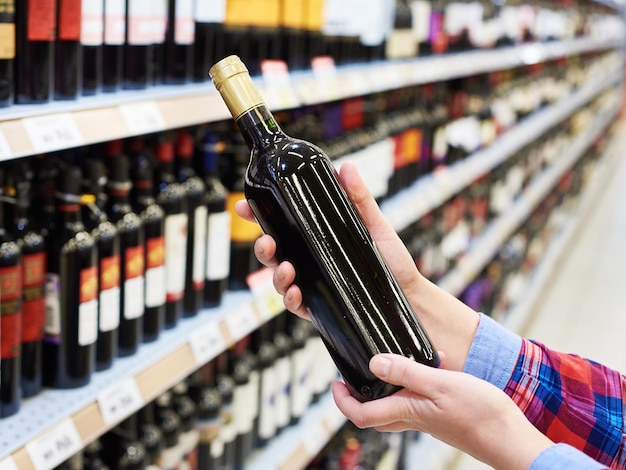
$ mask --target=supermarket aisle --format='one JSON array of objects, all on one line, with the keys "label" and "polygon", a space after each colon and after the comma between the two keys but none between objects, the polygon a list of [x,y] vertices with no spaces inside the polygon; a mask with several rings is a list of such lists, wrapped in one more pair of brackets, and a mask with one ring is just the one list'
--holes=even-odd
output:
[{"label": "supermarket aisle", "polygon": [[[563,254],[559,265],[554,269],[551,281],[546,286],[522,334],[542,342],[557,350],[575,353],[600,362],[626,373],[626,349],[624,339],[626,328],[626,218],[626,125],[623,125],[620,148],[622,153],[613,162],[613,166],[602,192],[598,194]],[[485,470],[490,468],[463,454],[452,466],[452,470]]]}]

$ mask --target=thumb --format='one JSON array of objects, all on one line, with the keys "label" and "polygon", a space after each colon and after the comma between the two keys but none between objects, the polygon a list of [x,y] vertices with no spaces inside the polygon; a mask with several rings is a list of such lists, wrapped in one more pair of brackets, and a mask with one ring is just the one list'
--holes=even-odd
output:
[{"label": "thumb", "polygon": [[421,364],[409,358],[399,355],[386,353],[377,355],[372,358],[369,365],[372,373],[385,382],[403,387],[413,392],[428,396],[436,389],[437,384],[441,382],[442,376],[446,371]]}]

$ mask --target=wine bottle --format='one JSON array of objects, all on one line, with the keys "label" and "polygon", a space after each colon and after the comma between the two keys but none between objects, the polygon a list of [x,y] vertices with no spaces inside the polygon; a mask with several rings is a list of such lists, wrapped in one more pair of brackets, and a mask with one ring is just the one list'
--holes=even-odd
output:
[{"label": "wine bottle", "polygon": [[195,35],[194,4],[193,0],[170,0],[168,11],[168,25],[165,43],[165,60],[164,83],[169,84],[183,84],[191,81],[192,73],[192,67],[193,51]]},{"label": "wine bottle", "polygon": [[224,22],[226,11],[226,0],[216,0],[212,2],[203,2],[199,1],[195,2],[195,39],[193,49],[193,81],[200,82],[208,80],[208,69],[222,54],[224,46],[224,40],[222,23]]},{"label": "wine bottle", "polygon": [[[400,389],[376,378],[369,370],[369,362],[372,356],[381,352],[398,353],[434,367],[439,366],[439,357],[398,284],[374,243],[362,220],[340,185],[331,162],[322,150],[309,143],[290,138],[281,131],[255,88],[243,63],[236,57],[230,56],[212,67],[210,73],[217,88],[227,104],[251,150],[251,161],[246,174],[246,197],[264,231],[276,238],[278,259],[291,261],[295,266],[305,305],[310,309],[312,319],[353,395],[361,400],[369,400],[388,395]],[[368,304],[366,317],[362,311],[364,301]]]},{"label": "wine bottle", "polygon": [[202,162],[205,187],[205,194],[208,212],[206,236],[207,244],[206,249],[204,301],[204,307],[214,307],[221,304],[223,293],[227,289],[230,263],[230,237],[231,215],[226,209],[227,192],[219,177],[219,164],[220,156],[225,148],[225,142],[222,135],[218,132],[207,131],[202,139]]},{"label": "wine bottle", "polygon": [[123,55],[124,64],[123,69],[123,87],[127,89],[145,89],[151,82],[153,73],[152,66],[152,45],[154,38],[152,24],[152,11],[153,7],[152,0],[126,0],[126,12],[125,45]]},{"label": "wine bottle", "polygon": [[150,402],[140,409],[138,413],[139,439],[146,450],[146,460],[148,465],[148,469],[153,470],[160,469],[161,457],[164,445],[162,432],[155,420],[155,406],[154,402]]},{"label": "wine bottle", "polygon": [[155,410],[156,422],[160,427],[163,436],[164,446],[160,465],[163,470],[172,470],[177,469],[182,462],[183,455],[180,443],[181,425],[181,419],[172,407],[172,393],[168,391],[159,396],[155,401]]},{"label": "wine bottle", "polygon": [[82,88],[82,47],[80,42],[81,34],[81,20],[82,0],[58,0],[57,8],[57,38],[55,50],[54,100],[72,100],[78,97]]},{"label": "wine bottle", "polygon": [[221,397],[222,407],[220,412],[222,425],[220,429],[218,438],[213,443],[213,448],[212,452],[216,454],[221,454],[219,461],[218,468],[231,469],[235,469],[236,454],[236,433],[234,413],[234,396],[235,384],[229,369],[228,352],[224,351],[215,358],[216,387]]},{"label": "wine bottle", "polygon": [[146,451],[139,438],[138,414],[133,414],[127,418],[102,437],[103,450],[102,455],[109,467],[113,469],[128,470],[140,470],[145,468],[148,456]]},{"label": "wine bottle", "polygon": [[196,404],[188,394],[189,388],[186,381],[181,381],[172,388],[172,408],[179,415],[181,429],[180,438],[180,443],[183,461],[190,468],[197,468],[197,448],[199,440],[199,433],[196,427],[196,422],[198,415],[198,410]]},{"label": "wine bottle", "polygon": [[194,141],[190,133],[185,131],[180,131],[177,136],[176,145],[176,170],[178,180],[185,190],[187,195],[187,218],[188,222],[187,239],[184,304],[184,316],[188,317],[196,315],[202,307],[205,283],[207,235],[207,216],[208,212],[205,195],[206,188],[202,179],[196,173],[193,167]]},{"label": "wine bottle", "polygon": [[102,459],[101,454],[103,448],[102,444],[99,439],[97,439],[85,446],[83,453],[83,470],[108,470],[109,468]]},{"label": "wine bottle", "polygon": [[[21,399],[21,386],[20,382],[21,370],[22,305],[22,279],[21,272],[22,254],[17,239],[6,229],[5,210],[6,203],[0,200],[0,287],[2,296],[0,300],[0,364],[2,381],[0,383],[0,417],[11,416],[19,411]],[[4,185],[4,175],[0,174],[0,180]]]},{"label": "wine bottle", "polygon": [[174,145],[172,141],[165,138],[158,142],[155,151],[158,164],[156,175],[156,201],[165,211],[165,258],[167,285],[166,290],[166,307],[165,328],[174,328],[183,314],[184,307],[185,275],[186,265],[188,220],[187,211],[187,196],[184,187],[177,182],[174,175]]},{"label": "wine bottle", "polygon": [[42,103],[50,101],[53,93],[54,75],[54,52],[56,33],[56,24],[57,0],[23,0],[15,3],[16,11],[16,18],[17,40],[16,47],[19,52],[15,69],[16,102],[20,104]]},{"label": "wine bottle", "polygon": [[86,96],[94,95],[100,92],[102,85],[102,55],[104,35],[104,0],[82,0],[81,27],[80,41],[82,46],[83,59],[82,76],[82,94]]},{"label": "wine bottle", "polygon": [[165,214],[163,210],[156,202],[154,195],[154,164],[142,138],[136,138],[133,143],[131,175],[133,188],[131,194],[133,210],[141,217],[145,233],[145,307],[143,323],[143,342],[149,342],[157,339],[164,327],[165,319],[166,285],[165,258]]},{"label": "wine bottle", "polygon": [[22,311],[23,319],[22,324],[21,377],[22,393],[24,398],[34,396],[42,390],[42,340],[44,335],[45,313],[45,302],[46,248],[44,236],[34,225],[31,210],[31,203],[33,196],[33,190],[32,185],[34,177],[33,172],[25,162],[21,161],[11,168],[15,176],[16,201],[13,207],[13,234],[18,240],[22,253]]},{"label": "wine bottle", "polygon": [[229,357],[231,374],[235,387],[233,394],[233,406],[236,411],[233,416],[236,436],[235,441],[235,468],[244,468],[246,461],[253,451],[255,442],[254,425],[258,399],[258,388],[255,392],[251,381],[252,367],[253,363],[248,360],[247,350],[250,342],[250,336],[246,336],[237,342],[229,351]]},{"label": "wine bottle", "polygon": [[272,323],[266,323],[257,329],[253,334],[253,349],[257,358],[257,368],[259,375],[258,415],[257,444],[260,448],[264,446],[277,434],[277,407],[278,381],[276,362],[278,353],[277,346],[274,341],[274,329]]},{"label": "wine bottle", "polygon": [[105,92],[114,92],[118,90],[122,87],[123,77],[123,60],[124,46],[126,34],[126,9],[125,0],[104,0],[104,44],[102,48],[102,90]]},{"label": "wine bottle", "polygon": [[130,202],[130,193],[132,186],[129,175],[129,159],[121,150],[121,142],[117,140],[109,142],[107,164],[109,171],[107,185],[108,200],[106,210],[110,219],[117,227],[120,239],[120,284],[121,292],[120,319],[118,333],[118,355],[123,357],[134,354],[142,341],[143,329],[145,276],[144,255],[145,245],[145,234],[141,219],[132,209]]},{"label": "wine bottle", "polygon": [[85,162],[83,174],[83,189],[89,199],[83,203],[83,218],[86,229],[91,233],[97,245],[99,290],[98,301],[98,337],[96,345],[96,370],[104,370],[110,368],[118,354],[118,330],[120,319],[120,303],[121,299],[120,280],[121,261],[120,254],[120,240],[117,227],[108,218],[104,211],[107,201],[107,197],[105,188],[107,180],[103,162],[91,155]]},{"label": "wine bottle", "polygon": [[273,340],[276,348],[275,373],[276,377],[275,420],[277,433],[279,433],[289,425],[291,420],[290,395],[291,374],[293,369],[291,355],[293,342],[287,331],[286,314],[282,312],[271,320],[275,331]]},{"label": "wine bottle", "polygon": [[15,4],[14,0],[10,0],[0,5],[0,108],[9,106],[13,103],[14,97],[14,70],[15,48]]},{"label": "wine bottle", "polygon": [[168,23],[168,5],[174,0],[152,0],[151,5],[152,27],[151,25],[152,35],[152,43],[149,49],[149,56],[151,72],[149,83],[153,85],[163,84],[166,71],[166,58],[165,54],[166,50],[166,36],[169,28]]},{"label": "wine bottle", "polygon": [[43,373],[44,385],[56,388],[72,388],[82,386],[89,383],[95,366],[95,345],[98,333],[97,300],[98,293],[97,250],[93,237],[86,231],[82,220],[79,202],[81,172],[79,168],[68,165],[61,168],[56,181],[57,219],[46,240],[48,251],[48,268],[46,278],[46,335],[43,346]]}]

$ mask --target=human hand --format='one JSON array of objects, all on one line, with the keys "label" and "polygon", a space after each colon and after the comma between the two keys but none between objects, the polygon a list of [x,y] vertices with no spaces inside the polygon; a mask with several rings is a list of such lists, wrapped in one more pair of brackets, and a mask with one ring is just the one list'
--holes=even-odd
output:
[{"label": "human hand", "polygon": [[552,445],[551,441],[533,426],[514,403],[504,392],[487,382],[465,373],[426,366],[404,357],[391,354],[381,354],[371,358],[370,369],[375,375],[386,382],[404,387],[393,395],[368,402],[362,403],[355,399],[344,384],[338,381],[332,384],[333,396],[340,411],[359,428],[372,427],[382,432],[395,432],[407,430],[416,430],[427,433],[471,455],[496,469],[517,470],[526,470],[541,451]]}]

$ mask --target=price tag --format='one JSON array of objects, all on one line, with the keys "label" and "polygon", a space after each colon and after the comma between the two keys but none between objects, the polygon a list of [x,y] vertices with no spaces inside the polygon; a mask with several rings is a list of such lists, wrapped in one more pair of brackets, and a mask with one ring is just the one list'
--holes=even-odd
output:
[{"label": "price tag", "polygon": [[217,322],[211,322],[210,324],[192,333],[189,339],[189,343],[196,362],[200,365],[207,363],[210,360],[226,349],[227,345]]},{"label": "price tag", "polygon": [[131,134],[138,135],[161,131],[166,129],[165,122],[159,107],[155,101],[147,101],[143,102],[120,105],[119,109]]},{"label": "price tag", "polygon": [[315,79],[314,81],[318,89],[318,93],[322,100],[334,100],[340,97],[339,85],[336,67],[334,59],[330,56],[318,56],[311,59],[311,67]]},{"label": "price tag", "polygon": [[236,341],[242,338],[259,326],[259,320],[255,311],[252,303],[246,303],[238,309],[232,314],[227,316],[225,320],[227,328],[232,340]]},{"label": "price tag", "polygon": [[[13,154],[9,145],[4,135],[0,128],[0,160],[10,159],[13,155]],[[2,468],[1,466],[0,469]]]},{"label": "price tag", "polygon": [[83,448],[83,443],[72,420],[68,418],[64,420],[43,436],[32,441],[26,445],[27,452],[36,470],[48,470],[55,467],[75,454]]},{"label": "price tag", "polygon": [[258,270],[247,277],[247,282],[252,292],[256,306],[262,315],[264,319],[270,319],[285,310],[282,297],[274,288],[273,283],[273,270],[267,267]]},{"label": "price tag", "polygon": [[263,96],[267,103],[269,109],[285,109],[299,106],[300,103],[291,81],[287,63],[280,60],[264,60],[261,64],[261,68],[264,84],[264,89]]},{"label": "price tag", "polygon": [[98,402],[104,422],[108,425],[117,423],[142,407],[144,403],[143,399],[134,378],[130,378],[115,384],[107,389],[98,396]]},{"label": "price tag", "polygon": [[60,113],[26,118],[22,119],[22,123],[27,133],[33,147],[38,152],[46,152],[75,147],[79,146],[83,144],[83,138],[71,113]]},{"label": "price tag", "polygon": [[0,462],[0,470],[18,470],[18,468],[12,457],[8,457]]},{"label": "price tag", "polygon": [[322,448],[326,445],[330,436],[324,425],[322,421],[320,421],[308,427],[308,430],[306,434],[306,439],[304,439],[304,443],[307,450],[308,455],[313,456],[317,455]]}]

